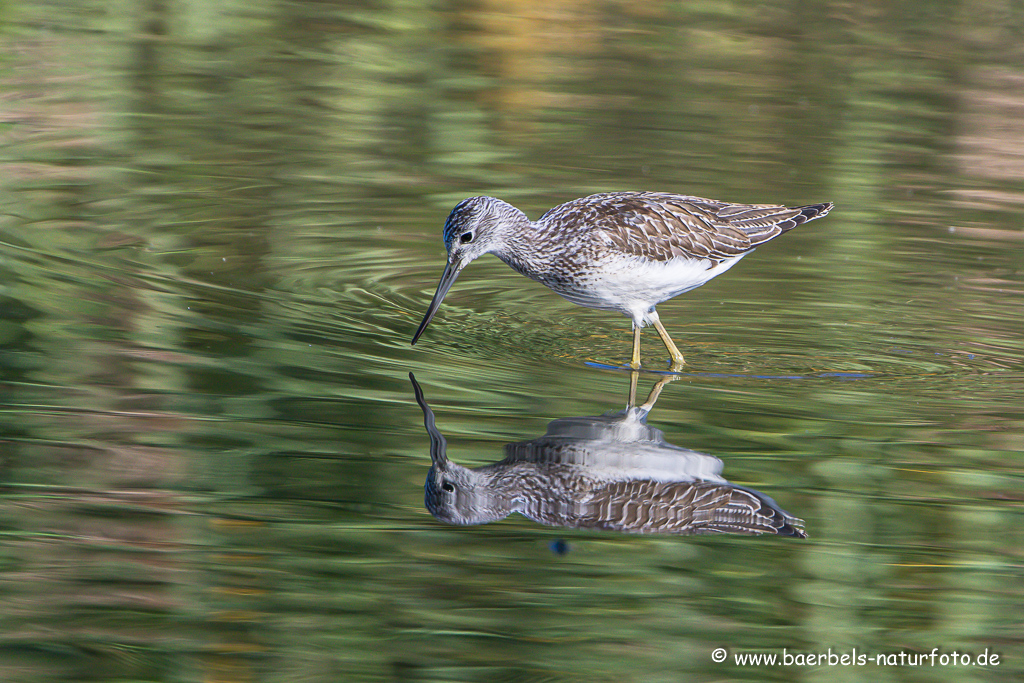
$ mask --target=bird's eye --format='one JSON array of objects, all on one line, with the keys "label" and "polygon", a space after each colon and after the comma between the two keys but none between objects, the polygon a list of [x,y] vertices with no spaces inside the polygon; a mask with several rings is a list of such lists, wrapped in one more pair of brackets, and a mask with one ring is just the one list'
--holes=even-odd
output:
[{"label": "bird's eye", "polygon": [[455,487],[451,482],[447,481],[443,481],[441,488],[446,492],[455,492]]},{"label": "bird's eye", "polygon": [[465,232],[460,237],[460,242],[464,244],[472,241],[475,235],[471,232]]}]

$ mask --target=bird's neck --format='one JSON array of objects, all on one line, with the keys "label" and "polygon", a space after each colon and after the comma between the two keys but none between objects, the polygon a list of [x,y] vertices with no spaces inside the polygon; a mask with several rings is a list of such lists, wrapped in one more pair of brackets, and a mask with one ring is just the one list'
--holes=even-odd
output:
[{"label": "bird's neck", "polygon": [[475,524],[491,522],[502,519],[518,510],[520,493],[515,477],[492,464],[478,468],[462,470],[467,474],[462,484],[465,490],[460,507],[462,507],[467,518],[471,518]]},{"label": "bird's neck", "polygon": [[538,250],[538,243],[544,236],[536,223],[529,221],[524,214],[521,222],[517,223],[513,228],[506,231],[502,247],[494,253],[511,268],[528,277],[536,278],[538,273],[544,271],[543,250]]}]

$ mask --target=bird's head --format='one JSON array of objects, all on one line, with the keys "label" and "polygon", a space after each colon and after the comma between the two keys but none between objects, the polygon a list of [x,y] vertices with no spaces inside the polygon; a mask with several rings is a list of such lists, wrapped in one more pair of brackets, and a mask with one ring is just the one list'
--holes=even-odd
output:
[{"label": "bird's head", "polygon": [[447,442],[436,426],[435,418],[414,375],[410,372],[409,376],[414,389],[416,400],[423,412],[425,426],[431,441],[431,466],[425,481],[425,506],[434,517],[446,523],[460,525],[480,524],[504,518],[513,510],[506,497],[496,496],[488,477],[479,471],[460,466],[447,458]]},{"label": "bird's head", "polygon": [[506,235],[518,225],[529,220],[522,212],[506,202],[487,196],[479,196],[466,199],[456,205],[447,218],[443,231],[443,237],[447,255],[447,263],[435,294],[421,323],[411,343],[415,344],[437,311],[443,299],[464,267],[485,253],[502,251],[507,243]]}]

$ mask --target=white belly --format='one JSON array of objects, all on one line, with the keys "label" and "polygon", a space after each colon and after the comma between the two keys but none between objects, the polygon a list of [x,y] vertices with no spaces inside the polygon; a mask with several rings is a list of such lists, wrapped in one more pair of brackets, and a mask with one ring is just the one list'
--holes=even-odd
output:
[{"label": "white belly", "polygon": [[620,259],[595,266],[573,286],[552,288],[573,303],[597,309],[619,311],[641,326],[650,321],[646,315],[655,305],[700,286],[729,269],[742,258],[743,254],[716,264],[706,259],[696,260],[684,258],[678,258],[662,262],[652,261],[640,258]]}]

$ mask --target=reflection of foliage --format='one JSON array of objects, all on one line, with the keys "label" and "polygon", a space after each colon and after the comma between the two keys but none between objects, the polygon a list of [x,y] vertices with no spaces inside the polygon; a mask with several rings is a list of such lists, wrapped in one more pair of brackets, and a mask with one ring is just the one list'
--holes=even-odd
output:
[{"label": "reflection of foliage", "polygon": [[[550,677],[626,680],[701,671],[711,643],[762,648],[809,643],[918,648],[999,640],[1009,663],[1020,644],[1011,606],[1020,605],[1018,512],[1000,502],[1021,499],[1019,476],[1007,466],[1021,449],[1019,298],[1019,183],[990,171],[1020,135],[1008,117],[1019,67],[999,56],[1020,50],[1015,11],[902,3],[852,5],[699,3],[461,3],[439,12],[404,3],[147,3],[121,11],[87,0],[59,8],[29,1],[4,4],[0,57],[4,90],[0,129],[0,363],[1,585],[18,593],[0,629],[42,672],[55,646],[89,676],[154,679],[286,672],[288,677],[446,678],[445,666],[474,667],[482,679]],[[782,485],[766,454],[785,459],[820,544],[788,545],[572,537],[567,557],[554,558],[526,524],[453,534],[416,515],[427,456],[405,375],[411,365],[448,408],[461,451],[482,462],[503,442],[532,433],[552,416],[608,410],[620,399],[622,379],[582,367],[587,358],[613,363],[628,350],[627,323],[599,312],[576,310],[494,262],[461,281],[423,349],[406,344],[440,268],[439,224],[455,200],[479,191],[503,195],[536,215],[555,203],[598,189],[665,189],[746,201],[837,201],[833,218],[749,259],[731,274],[662,313],[695,353],[694,393],[665,391],[662,426],[694,425],[687,443],[723,455],[737,481],[770,489]],[[855,382],[821,376],[830,369],[873,376]],[[46,631],[19,615],[51,616]]]}]

